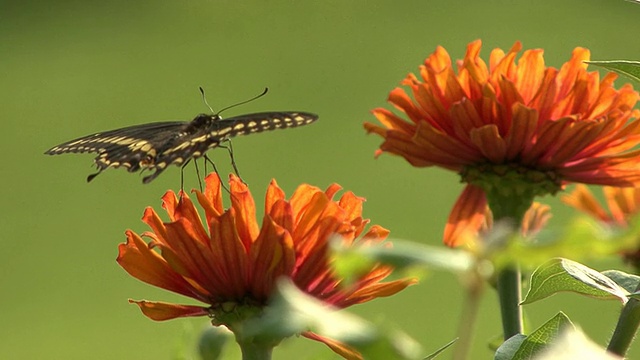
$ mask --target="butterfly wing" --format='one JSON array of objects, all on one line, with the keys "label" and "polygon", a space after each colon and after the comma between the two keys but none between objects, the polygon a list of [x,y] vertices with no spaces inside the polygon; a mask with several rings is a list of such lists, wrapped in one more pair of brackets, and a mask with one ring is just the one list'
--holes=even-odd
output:
[{"label": "butterfly wing", "polygon": [[99,172],[91,175],[86,179],[90,181],[108,167],[125,167],[131,172],[141,170],[150,170],[155,172],[143,178],[143,183],[149,183],[163,172],[168,166],[185,164],[191,159],[203,156],[207,150],[218,146],[232,137],[271,130],[290,128],[310,124],[318,119],[317,115],[304,112],[263,112],[222,119],[217,115],[200,114],[190,122],[163,122],[138,125],[89,135],[66,142],[49,149],[45,154],[53,155],[67,153],[82,153],[86,152],[99,153],[94,160]]},{"label": "butterfly wing", "polygon": [[[225,124],[224,128],[230,128],[229,137],[249,134],[258,132],[290,128],[310,124],[318,119],[318,115],[305,112],[266,112],[262,113],[256,113],[239,116],[219,121]],[[217,132],[219,135],[222,131],[218,129]]]},{"label": "butterfly wing", "polygon": [[78,138],[58,145],[46,151],[45,154],[54,155],[68,153],[98,153],[94,161],[99,171],[89,176],[87,181],[90,181],[101,172],[110,167],[117,168],[122,166],[127,168],[130,172],[153,167],[159,147],[188,124],[187,122],[160,122],[133,126],[94,134]]},{"label": "butterfly wing", "polygon": [[219,146],[223,142],[228,140],[232,137],[271,130],[295,127],[311,123],[318,119],[317,115],[304,112],[264,112],[244,115],[223,119],[216,115],[208,115],[204,114],[198,115],[195,119],[182,129],[181,133],[165,143],[158,153],[154,168],[155,172],[142,180],[146,184],[154,179],[168,166],[173,164],[178,165],[184,164],[191,159],[203,156],[208,150]]}]

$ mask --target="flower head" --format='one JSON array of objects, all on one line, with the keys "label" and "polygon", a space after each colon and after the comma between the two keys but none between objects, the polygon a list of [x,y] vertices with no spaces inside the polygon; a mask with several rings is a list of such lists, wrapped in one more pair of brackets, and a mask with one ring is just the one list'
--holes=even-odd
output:
[{"label": "flower head", "polygon": [[220,180],[216,173],[206,177],[206,188],[204,192],[195,191],[197,199],[205,214],[204,225],[194,205],[185,193],[180,200],[171,190],[163,196],[163,207],[168,213],[169,221],[164,223],[152,208],[146,208],[143,220],[152,230],[141,234],[151,240],[148,244],[135,232],[127,230],[127,243],[119,245],[118,263],[131,275],[145,282],[198,300],[207,306],[182,305],[159,302],[135,301],[145,315],[157,321],[189,316],[211,316],[215,325],[226,325],[232,329],[239,308],[254,309],[247,313],[258,313],[273,293],[277,278],[284,276],[289,277],[301,290],[327,303],[340,308],[394,294],[415,281],[406,279],[382,283],[393,269],[380,265],[348,287],[342,287],[329,266],[329,240],[338,235],[346,243],[379,243],[387,237],[388,230],[374,224],[365,233],[365,228],[369,221],[361,217],[363,199],[350,192],[344,193],[339,200],[332,200],[340,188],[336,183],[324,191],[308,185],[301,185],[287,201],[282,191],[273,180],[267,190],[262,224],[257,222],[254,200],[247,187],[238,177],[230,176],[231,207],[225,210],[223,206]]},{"label": "flower head", "polygon": [[613,225],[622,226],[627,226],[629,218],[634,216],[640,213],[640,188],[623,188],[606,186],[602,188],[607,209],[601,205],[586,185],[577,185],[574,191],[562,197],[562,201],[587,214],[602,222]]},{"label": "flower head", "polygon": [[[386,109],[378,108],[372,112],[382,125],[365,123],[365,129],[385,139],[377,153],[387,152],[401,156],[416,167],[439,166],[459,173],[464,181],[477,186],[488,196],[493,191],[509,192],[507,196],[531,197],[556,192],[569,182],[622,186],[640,185],[640,173],[636,170],[640,162],[640,150],[632,150],[640,141],[640,120],[630,120],[640,113],[633,109],[639,94],[628,84],[617,90],[612,85],[617,76],[611,72],[600,79],[598,72],[587,72],[584,61],[589,60],[589,50],[577,47],[570,58],[559,70],[545,66],[542,49],[526,50],[516,63],[516,58],[522,47],[518,41],[507,53],[500,49],[492,50],[488,65],[480,57],[481,41],[469,43],[465,57],[454,65],[445,49],[440,47],[421,65],[419,76],[411,74],[401,83],[411,90],[412,98],[401,88],[394,89],[389,96],[389,102],[406,116],[407,120]],[[475,214],[484,212],[484,204],[476,199],[477,207]],[[517,211],[522,214],[530,204],[529,200]],[[489,199],[490,206],[495,213],[494,203]]]},{"label": "flower head", "polygon": [[[605,206],[602,206],[587,186],[579,184],[572,192],[562,197],[561,200],[567,204],[591,216],[599,221],[608,225],[623,227],[628,227],[630,219],[640,214],[640,188],[626,188],[605,186],[602,189],[604,197]],[[631,249],[623,252],[623,256],[629,263],[635,267],[636,272],[640,271],[640,249]]]}]

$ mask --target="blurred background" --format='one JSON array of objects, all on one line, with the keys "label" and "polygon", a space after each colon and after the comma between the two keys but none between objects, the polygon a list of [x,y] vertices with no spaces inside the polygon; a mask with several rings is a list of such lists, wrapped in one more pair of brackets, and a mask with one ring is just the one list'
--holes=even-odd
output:
[{"label": "blurred background", "polygon": [[[2,167],[0,233],[2,256],[0,263],[0,359],[196,359],[194,349],[199,332],[208,326],[208,319],[177,320],[157,323],[144,317],[128,298],[194,303],[132,279],[116,263],[117,245],[125,240],[124,229],[148,230],[140,220],[145,206],[160,208],[160,196],[168,189],[179,189],[180,169],[174,166],[149,185],[142,185],[140,175],[110,169],[87,185],[86,176],[93,172],[91,155],[44,156],[43,152],[56,144],[97,131],[162,120],[189,120],[206,109],[197,88],[202,85],[214,110],[251,98],[269,86],[268,96],[225,112],[226,117],[257,111],[300,110],[318,113],[321,119],[311,126],[234,139],[235,157],[241,174],[260,203],[269,180],[275,178],[289,195],[302,182],[324,187],[335,182],[367,199],[363,215],[392,231],[392,236],[438,246],[448,213],[462,188],[457,175],[434,168],[415,169],[400,158],[385,155],[374,161],[373,154],[382,139],[365,135],[361,123],[374,120],[369,110],[386,104],[387,94],[440,44],[455,58],[461,58],[468,42],[481,38],[485,60],[493,47],[509,48],[520,39],[526,48],[544,48],[547,64],[558,68],[578,45],[591,49],[593,59],[639,59],[640,4],[613,0],[517,1],[404,1],[400,2],[206,1],[120,1],[0,2],[0,98]],[[350,308],[369,320],[405,330],[429,352],[454,339],[463,295],[456,276],[434,272],[420,283],[393,297]],[[525,307],[529,327],[535,328],[562,309],[597,342],[604,345],[614,327],[620,306],[616,301],[604,302],[563,294]],[[486,343],[501,332],[495,295],[489,290],[483,300],[472,359],[492,358]],[[338,357],[323,346],[303,338],[292,338],[276,349],[274,359],[325,359]],[[540,199],[552,206],[554,217],[549,226],[557,226],[574,214],[555,197]],[[226,150],[209,152],[224,176],[231,171]],[[185,170],[185,189],[198,187],[194,169]],[[589,263],[598,270],[623,266],[615,261]],[[239,357],[234,344],[227,349],[228,358]],[[629,357],[640,356],[638,345]]]}]

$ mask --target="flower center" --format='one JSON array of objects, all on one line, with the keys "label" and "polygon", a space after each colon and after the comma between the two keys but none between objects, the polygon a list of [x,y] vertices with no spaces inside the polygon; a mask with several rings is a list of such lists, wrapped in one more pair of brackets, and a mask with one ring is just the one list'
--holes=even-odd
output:
[{"label": "flower center", "polygon": [[548,194],[553,194],[562,189],[562,180],[556,172],[552,171],[542,171],[525,167],[518,163],[504,164],[481,163],[470,166],[465,166],[460,173],[463,182],[469,183],[480,187],[489,192],[499,191],[505,196],[521,196],[525,194],[529,194],[533,196],[540,196]]},{"label": "flower center", "polygon": [[240,323],[247,319],[257,317],[262,313],[265,304],[260,304],[252,299],[244,299],[246,300],[235,302],[237,301],[230,301],[219,303],[210,307],[208,310],[212,325],[217,326],[224,325],[232,329],[235,324]]},{"label": "flower center", "polygon": [[535,197],[555,193],[562,189],[562,180],[556,172],[527,168],[518,163],[502,164],[482,163],[464,167],[460,173],[462,181],[482,188],[486,195],[488,204],[494,215],[495,220],[504,217],[511,217],[519,223],[526,210],[530,207]]}]

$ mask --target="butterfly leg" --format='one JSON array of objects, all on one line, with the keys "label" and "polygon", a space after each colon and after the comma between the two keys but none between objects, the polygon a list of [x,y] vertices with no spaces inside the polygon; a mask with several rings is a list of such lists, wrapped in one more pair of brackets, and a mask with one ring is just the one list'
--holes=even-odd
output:
[{"label": "butterfly leg", "polygon": [[179,198],[179,202],[181,202],[184,191],[184,168],[190,163],[191,159],[189,159],[181,166],[180,175],[180,187]]},{"label": "butterfly leg", "polygon": [[[199,168],[197,163],[197,159],[194,159],[194,164],[198,181],[199,185],[199,188],[201,192],[203,191],[203,187],[201,179],[201,174],[200,176]],[[205,164],[206,166],[206,163]]]},{"label": "butterfly leg", "polygon": [[235,160],[234,156],[232,143],[230,139],[227,139],[226,142],[228,142],[230,146],[218,145],[218,147],[226,149],[229,153],[232,165],[235,173],[245,185],[246,183],[242,178],[239,173]]},{"label": "butterfly leg", "polygon": [[221,186],[229,193],[231,193],[229,189],[228,189],[220,175],[214,162],[205,154],[203,157],[204,157],[205,161],[205,166],[207,162],[211,164],[214,171],[219,178]]}]

